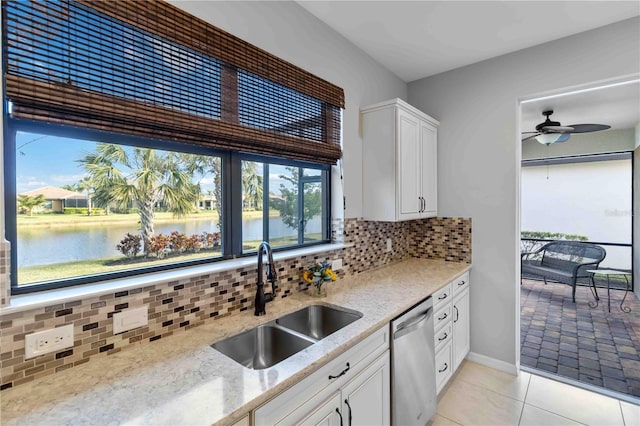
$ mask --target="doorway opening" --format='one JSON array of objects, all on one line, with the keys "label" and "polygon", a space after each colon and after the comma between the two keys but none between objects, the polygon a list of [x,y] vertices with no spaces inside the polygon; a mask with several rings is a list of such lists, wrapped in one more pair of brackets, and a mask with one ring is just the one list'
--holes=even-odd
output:
[{"label": "doorway opening", "polygon": [[[520,364],[523,369],[636,403],[640,402],[640,284],[633,276],[638,257],[634,249],[634,189],[640,181],[634,162],[640,151],[636,146],[640,136],[640,83],[637,79],[629,84],[611,85],[521,102],[521,129],[523,133],[520,175],[521,191],[520,219],[521,229],[521,258],[525,265],[520,287]],[[605,259],[589,259],[582,249],[590,245],[601,247],[606,253]],[[549,111],[553,111],[553,123],[543,126]],[[606,130],[587,126],[596,123],[612,127]],[[579,247],[571,253],[557,247]],[[579,243],[560,244],[568,239]],[[574,282],[576,290],[574,303],[572,291]],[[600,129],[582,133],[583,129]]]}]

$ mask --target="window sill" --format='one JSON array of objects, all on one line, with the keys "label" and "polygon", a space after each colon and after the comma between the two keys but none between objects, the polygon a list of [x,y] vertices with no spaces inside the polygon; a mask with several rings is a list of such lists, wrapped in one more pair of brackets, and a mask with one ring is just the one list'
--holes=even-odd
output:
[{"label": "window sill", "polygon": [[[76,300],[99,296],[111,293],[139,288],[163,282],[173,281],[202,275],[219,273],[224,271],[256,265],[257,256],[250,256],[241,258],[210,263],[193,267],[165,271],[90,284],[10,297],[10,304],[0,309],[0,315],[4,315]],[[350,244],[335,243],[273,253],[274,261],[290,259],[297,257],[316,254],[350,247]]]}]

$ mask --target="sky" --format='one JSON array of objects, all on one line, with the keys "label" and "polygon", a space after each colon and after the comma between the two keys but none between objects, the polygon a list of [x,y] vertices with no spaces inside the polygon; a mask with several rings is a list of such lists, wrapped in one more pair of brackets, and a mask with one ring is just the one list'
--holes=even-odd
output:
[{"label": "sky", "polygon": [[60,187],[66,184],[76,184],[85,174],[79,164],[73,161],[81,156],[84,151],[89,152],[96,144],[61,137],[19,132],[16,139],[17,152],[16,157],[16,181],[18,194],[48,185]]}]

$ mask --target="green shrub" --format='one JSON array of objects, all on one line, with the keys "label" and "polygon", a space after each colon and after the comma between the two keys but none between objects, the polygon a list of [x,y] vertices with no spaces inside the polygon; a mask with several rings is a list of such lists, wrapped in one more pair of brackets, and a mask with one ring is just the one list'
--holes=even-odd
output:
[{"label": "green shrub", "polygon": [[[521,248],[521,253],[531,253],[544,245],[545,241],[535,241],[536,240],[556,240],[579,241],[588,241],[588,237],[580,235],[574,234],[555,233],[539,231],[521,231]],[[522,239],[530,239],[534,241],[526,241]]]},{"label": "green shrub", "polygon": [[[84,207],[65,207],[64,210],[64,214],[75,215],[88,215],[88,208]],[[104,215],[106,211],[102,208],[92,208],[92,212],[91,215],[93,216]]]}]

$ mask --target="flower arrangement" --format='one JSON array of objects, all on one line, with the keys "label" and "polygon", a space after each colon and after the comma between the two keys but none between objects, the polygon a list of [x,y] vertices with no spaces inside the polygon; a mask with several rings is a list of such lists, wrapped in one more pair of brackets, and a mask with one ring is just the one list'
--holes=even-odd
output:
[{"label": "flower arrangement", "polygon": [[303,280],[306,282],[315,286],[318,292],[320,292],[323,284],[328,281],[334,281],[338,278],[331,268],[331,264],[325,261],[314,264],[309,266],[303,273]]}]

